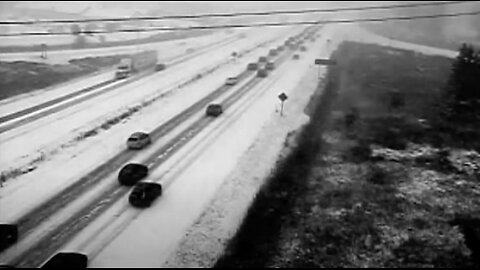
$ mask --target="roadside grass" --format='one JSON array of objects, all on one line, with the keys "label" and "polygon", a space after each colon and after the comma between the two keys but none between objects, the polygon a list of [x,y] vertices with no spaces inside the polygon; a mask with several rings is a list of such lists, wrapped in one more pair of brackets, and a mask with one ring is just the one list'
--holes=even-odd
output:
[{"label": "roadside grass", "polygon": [[[419,55],[411,52],[371,45],[344,42],[335,54],[341,56],[337,73],[330,72],[324,97],[315,101],[316,106],[310,122],[298,136],[298,146],[282,161],[266,184],[259,192],[240,228],[215,266],[220,267],[457,267],[480,268],[480,183],[477,171],[462,170],[454,156],[457,146],[469,150],[477,146],[473,138],[459,142],[465,125],[461,123],[448,123],[448,129],[440,120],[436,106],[439,101],[450,70],[451,60],[441,57]],[[406,102],[402,106],[393,108],[389,100],[392,89],[401,93]]]}]

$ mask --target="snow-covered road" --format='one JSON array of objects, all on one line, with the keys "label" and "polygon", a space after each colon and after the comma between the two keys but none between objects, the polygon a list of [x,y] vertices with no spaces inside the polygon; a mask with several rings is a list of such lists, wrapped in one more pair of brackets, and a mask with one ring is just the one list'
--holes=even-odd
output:
[{"label": "snow-covered road", "polygon": [[[4,151],[0,155],[0,161],[4,168],[13,168],[21,167],[38,158],[53,152],[61,145],[74,140],[79,133],[88,131],[94,127],[100,126],[107,121],[120,115],[130,108],[137,106],[156,96],[164,95],[173,91],[179,92],[178,86],[185,82],[195,78],[196,74],[208,71],[217,66],[227,64],[233,47],[236,50],[245,49],[253,46],[252,42],[258,44],[275,36],[278,32],[271,32],[268,36],[258,32],[251,34],[252,39],[242,39],[190,60],[173,67],[126,85],[119,87],[114,90],[58,112],[47,116],[12,130],[8,130],[0,135],[1,146]],[[255,58],[249,58],[251,62]]]},{"label": "snow-covered road", "polygon": [[[52,160],[48,160],[45,165],[28,175],[19,178],[11,184],[0,190],[0,205],[1,219],[8,222],[18,216],[21,212],[33,207],[41,200],[53,194],[70,183],[75,177],[83,174],[88,170],[88,165],[97,163],[120,148],[123,148],[124,140],[137,124],[133,121],[128,121],[129,127],[123,127],[123,134],[121,125],[105,132],[105,135],[114,129],[115,133],[111,133],[106,136],[97,136],[83,144],[63,152]],[[141,122],[147,120],[147,126],[158,125],[161,120],[172,116],[172,113],[178,113],[179,109],[183,108],[209,91],[213,90],[213,85],[219,86],[223,84],[226,77],[244,70],[248,62],[255,61],[261,55],[265,55],[269,48],[264,47],[258,49],[226,66],[216,71],[211,76],[206,76],[193,85],[185,87],[185,90],[166,97],[150,107],[146,108],[142,115],[137,115],[133,117]],[[293,31],[284,29],[270,32],[268,36],[259,32],[258,39],[265,40],[277,36],[283,37],[275,44],[270,44],[275,47],[283,43],[283,38]],[[101,141],[104,150],[109,150],[98,152],[99,144],[93,145],[94,141]],[[253,40],[249,39],[244,46],[251,45]],[[58,169],[58,163],[62,164],[62,169]],[[225,53],[231,53],[231,47]],[[26,195],[31,200],[24,200]],[[236,49],[242,47],[240,43]],[[212,56],[207,60],[212,61]],[[221,54],[218,50],[216,54]]]}]

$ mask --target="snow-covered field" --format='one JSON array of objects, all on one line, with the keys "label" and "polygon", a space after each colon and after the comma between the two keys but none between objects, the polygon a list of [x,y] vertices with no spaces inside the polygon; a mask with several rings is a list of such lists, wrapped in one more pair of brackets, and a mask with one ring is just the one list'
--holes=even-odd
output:
[{"label": "snow-covered field", "polygon": [[184,53],[188,49],[211,43],[216,40],[220,40],[232,35],[237,34],[245,30],[235,31],[235,34],[228,34],[224,31],[218,31],[207,35],[177,40],[166,41],[137,45],[119,46],[103,48],[89,49],[74,49],[54,51],[47,52],[48,58],[43,60],[40,56],[40,52],[5,53],[0,53],[0,61],[26,61],[39,62],[53,64],[65,64],[72,59],[78,59],[88,57],[106,56],[120,54],[129,54],[144,50],[158,50],[159,59],[164,59],[167,55]]}]

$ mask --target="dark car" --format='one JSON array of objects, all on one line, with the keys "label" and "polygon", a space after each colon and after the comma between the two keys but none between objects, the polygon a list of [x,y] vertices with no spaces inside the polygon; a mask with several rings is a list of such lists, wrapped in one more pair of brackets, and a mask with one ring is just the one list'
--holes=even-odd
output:
[{"label": "dark car", "polygon": [[277,50],[273,49],[269,51],[269,55],[272,56],[277,56],[278,53]]},{"label": "dark car", "polygon": [[267,62],[268,59],[266,58],[268,57],[262,56],[260,57],[259,58],[258,62],[262,63],[263,62]]},{"label": "dark car", "polygon": [[266,65],[266,69],[269,70],[273,70],[275,68],[275,64],[272,62],[268,62]]},{"label": "dark car", "polygon": [[257,77],[261,77],[262,78],[267,77],[268,73],[269,72],[265,69],[260,69],[259,71],[258,69],[257,76]]},{"label": "dark car", "polygon": [[249,63],[247,66],[247,70],[257,70],[258,68],[258,64],[256,63]]},{"label": "dark car", "polygon": [[130,149],[141,149],[145,147],[150,144],[151,144],[151,139],[148,133],[142,132],[134,132],[127,140],[127,147]]},{"label": "dark car", "polygon": [[161,184],[155,182],[147,181],[143,181],[136,184],[129,197],[129,201],[132,206],[139,207],[150,207],[154,200],[162,194],[162,188]]},{"label": "dark car", "polygon": [[236,77],[231,77],[227,78],[227,79],[225,83],[227,85],[236,85],[238,82],[238,78]]},{"label": "dark car", "polygon": [[165,69],[166,69],[166,65],[161,63],[157,63],[159,64],[156,64],[155,69],[157,71],[161,71]]},{"label": "dark car", "polygon": [[216,117],[221,114],[223,113],[223,109],[221,105],[222,104],[211,104],[207,107],[206,111],[206,115],[208,116],[212,116]]},{"label": "dark car", "polygon": [[58,253],[45,263],[41,268],[61,268],[65,269],[76,268],[87,268],[88,261],[88,257],[85,254],[72,252],[62,252]]},{"label": "dark car", "polygon": [[296,55],[293,55],[293,59],[296,60],[300,58],[298,54],[294,54]]},{"label": "dark car", "polygon": [[144,165],[135,163],[130,163],[126,165],[120,170],[118,177],[118,180],[120,184],[128,186],[132,186],[148,175],[148,167]]},{"label": "dark car", "polygon": [[18,229],[16,225],[10,224],[0,224],[0,252],[16,242],[18,238]]}]

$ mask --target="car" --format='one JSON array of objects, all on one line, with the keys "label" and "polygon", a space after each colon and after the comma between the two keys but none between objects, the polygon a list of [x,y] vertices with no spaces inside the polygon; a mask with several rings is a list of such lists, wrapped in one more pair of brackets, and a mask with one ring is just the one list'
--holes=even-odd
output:
[{"label": "car", "polygon": [[258,68],[258,64],[256,63],[249,63],[247,66],[247,70],[257,70]]},{"label": "car", "polygon": [[44,264],[43,264],[41,268],[61,268],[65,269],[78,268],[87,268],[88,260],[88,259],[87,255],[81,253],[73,252],[59,252],[52,257]]},{"label": "car", "polygon": [[7,248],[16,242],[18,238],[18,229],[16,225],[10,224],[0,224],[0,251],[1,251]]},{"label": "car", "polygon": [[227,78],[227,79],[225,84],[228,85],[234,85],[238,83],[238,78],[236,77],[231,77]]},{"label": "car", "polygon": [[262,78],[267,77],[268,73],[269,72],[265,69],[259,69],[257,73],[257,77],[261,77]]},{"label": "car", "polygon": [[280,45],[277,49],[277,51],[283,51],[284,50],[284,46]]},{"label": "car", "polygon": [[259,58],[258,62],[262,63],[263,62],[267,62],[268,59],[266,58],[268,57],[262,56],[260,57]]},{"label": "car", "polygon": [[212,116],[216,117],[223,113],[223,109],[221,104],[211,104],[207,107],[206,111],[206,115],[208,116]]},{"label": "car", "polygon": [[296,60],[300,58],[298,54],[294,54],[293,57],[294,60]]},{"label": "car", "polygon": [[273,70],[275,68],[275,64],[272,62],[268,62],[266,65],[266,69],[269,70]]},{"label": "car", "polygon": [[137,207],[150,207],[154,200],[162,194],[162,185],[158,183],[151,181],[143,181],[136,184],[129,196],[129,201],[132,206]]},{"label": "car", "polygon": [[155,70],[156,71],[161,71],[165,69],[166,69],[166,65],[162,63],[158,63],[157,65],[156,63]]},{"label": "car", "polygon": [[269,55],[271,56],[275,56],[279,53],[274,49],[272,49],[269,51]]},{"label": "car", "polygon": [[121,169],[118,176],[118,180],[121,185],[130,186],[132,186],[144,178],[148,175],[148,167],[142,164],[134,163],[128,163]]},{"label": "car", "polygon": [[149,134],[144,132],[134,132],[127,140],[127,147],[130,149],[136,149],[134,150],[142,149],[148,145],[151,144],[151,139]]},{"label": "car", "polygon": [[300,51],[307,51],[307,50],[306,46],[301,46],[300,49]]}]

